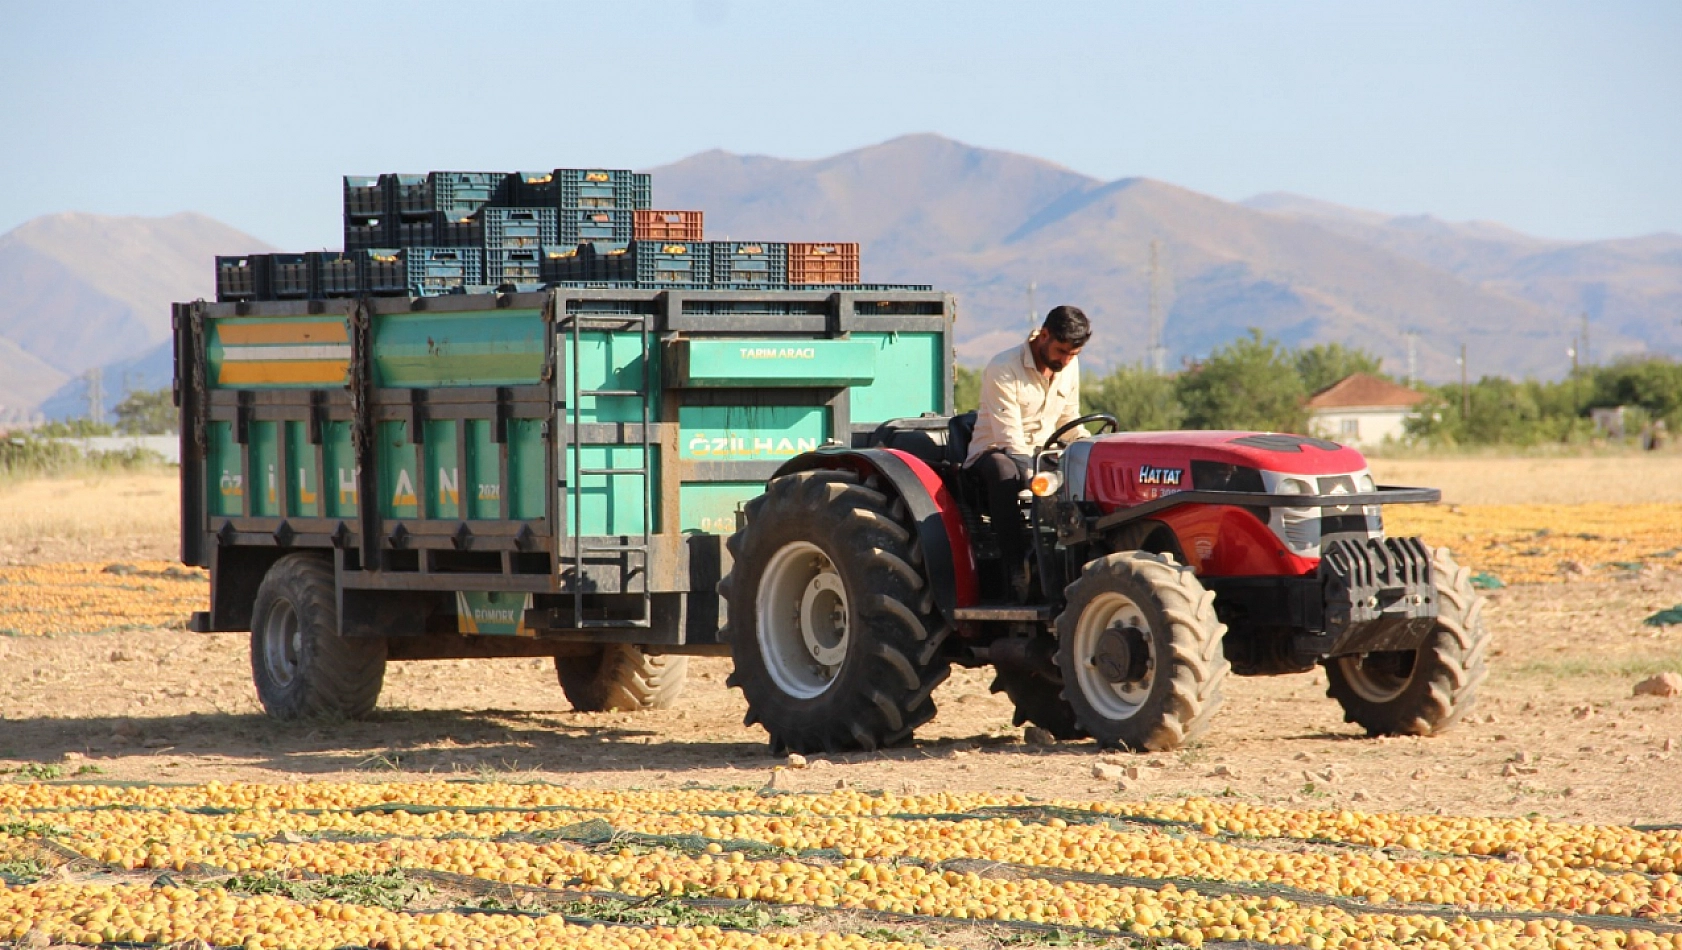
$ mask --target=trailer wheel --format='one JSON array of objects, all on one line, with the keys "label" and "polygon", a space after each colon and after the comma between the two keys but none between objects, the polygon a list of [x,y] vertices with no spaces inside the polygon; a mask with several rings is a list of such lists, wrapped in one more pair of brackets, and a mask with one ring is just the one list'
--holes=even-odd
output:
[{"label": "trailer wheel", "polygon": [[990,688],[992,692],[1004,692],[1014,707],[1013,724],[1019,726],[1030,724],[1043,728],[1059,741],[1068,741],[1087,737],[1086,731],[1082,728],[1070,703],[1063,695],[1064,687],[1061,683],[1033,673],[1000,668]]},{"label": "trailer wheel", "polygon": [[673,705],[684,687],[688,657],[676,655],[651,656],[637,646],[628,644],[609,644],[597,653],[581,656],[556,656],[555,663],[558,680],[573,708],[580,712],[622,711],[627,712],[667,708]]},{"label": "trailer wheel", "polygon": [[339,636],[333,568],[328,560],[314,555],[292,554],[278,560],[264,577],[254,601],[250,652],[253,677],[261,704],[270,716],[281,721],[316,716],[363,717],[373,710],[382,689],[387,647],[382,639],[349,639]]},{"label": "trailer wheel", "polygon": [[1057,620],[1058,662],[1063,674],[1064,694],[1081,725],[1101,746],[1140,751],[1168,751],[1179,747],[1201,735],[1221,702],[1223,682],[1231,668],[1221,648],[1225,627],[1215,616],[1214,595],[1203,587],[1192,570],[1163,555],[1130,550],[1089,561],[1080,578],[1066,588],[1067,607]]},{"label": "trailer wheel", "polygon": [[1325,659],[1329,695],[1343,706],[1346,721],[1362,726],[1370,735],[1434,735],[1458,721],[1475,702],[1477,691],[1488,674],[1485,657],[1489,635],[1482,621],[1482,598],[1470,584],[1470,569],[1457,565],[1446,547],[1433,552],[1432,572],[1438,599],[1439,618],[1425,643],[1417,651],[1393,651]]},{"label": "trailer wheel", "polygon": [[729,605],[725,636],[731,645],[735,667],[728,682],[742,691],[749,707],[744,722],[763,725],[777,751],[824,752],[876,748],[904,741],[935,714],[932,693],[950,670],[939,648],[948,630],[936,611],[904,503],[875,490],[850,471],[817,470],[772,479],[765,493],[747,504],[748,525],[728,540],[734,567],[718,588]]}]

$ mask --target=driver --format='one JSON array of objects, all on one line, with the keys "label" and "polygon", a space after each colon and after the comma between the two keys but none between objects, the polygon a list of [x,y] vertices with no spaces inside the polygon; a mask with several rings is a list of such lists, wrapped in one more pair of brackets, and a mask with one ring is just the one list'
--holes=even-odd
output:
[{"label": "driver", "polygon": [[[1021,597],[1027,593],[1026,534],[1017,500],[1030,474],[1032,452],[1059,427],[1080,416],[1078,354],[1091,336],[1090,322],[1079,308],[1065,305],[1049,310],[1042,327],[1031,334],[1026,342],[994,357],[983,372],[977,421],[964,468],[975,473],[986,489],[989,516],[996,532],[1009,579]],[[1065,436],[1068,441],[1089,437],[1084,427],[1078,427]]]}]

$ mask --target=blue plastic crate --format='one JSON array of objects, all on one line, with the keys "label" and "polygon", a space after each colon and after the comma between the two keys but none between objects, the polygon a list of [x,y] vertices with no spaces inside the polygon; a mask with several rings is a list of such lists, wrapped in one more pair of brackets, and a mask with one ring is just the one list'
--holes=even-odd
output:
[{"label": "blue plastic crate", "polygon": [[587,242],[628,242],[634,238],[634,223],[633,212],[629,210],[591,209],[565,208],[557,212],[557,244],[572,246]]},{"label": "blue plastic crate", "polygon": [[509,174],[502,172],[442,172],[434,171],[427,176],[427,187],[430,206],[427,210],[441,214],[453,220],[470,217],[484,207],[506,202]]},{"label": "blue plastic crate", "polygon": [[267,255],[239,255],[235,256],[219,256],[215,257],[217,301],[222,302],[246,301],[262,299],[267,296]]},{"label": "blue plastic crate", "polygon": [[540,247],[558,244],[557,210],[553,208],[535,207],[516,207],[500,208],[490,207],[480,212],[483,230],[482,240],[487,251]]},{"label": "blue plastic crate", "polygon": [[554,206],[561,208],[589,208],[627,210],[648,209],[652,207],[651,176],[626,170],[584,169],[554,169],[549,187]]},{"label": "blue plastic crate", "polygon": [[356,216],[346,215],[344,222],[344,246],[346,250],[357,250],[392,246],[398,242],[389,218],[385,216]]},{"label": "blue plastic crate", "polygon": [[484,283],[493,286],[508,284],[539,283],[543,280],[545,255],[542,247],[490,250],[485,253]]},{"label": "blue plastic crate", "polygon": [[344,213],[347,217],[384,217],[389,211],[388,193],[380,176],[343,176],[343,205]]},{"label": "blue plastic crate", "polygon": [[631,243],[626,255],[633,261],[636,282],[640,285],[661,287],[676,286],[695,288],[710,288],[712,284],[712,267],[709,243],[705,242],[679,242],[637,241]]},{"label": "blue plastic crate", "polygon": [[269,299],[306,299],[312,296],[313,290],[312,264],[306,253],[275,253],[266,255],[268,272],[268,290],[264,296]]},{"label": "blue plastic crate", "polygon": [[479,248],[463,247],[409,247],[399,250],[405,266],[407,291],[412,296],[428,296],[462,292],[467,285],[483,283],[483,253]]},{"label": "blue plastic crate", "polygon": [[729,289],[775,289],[787,286],[787,244],[776,242],[736,242],[717,241],[708,243],[711,260],[711,278],[713,287]]}]

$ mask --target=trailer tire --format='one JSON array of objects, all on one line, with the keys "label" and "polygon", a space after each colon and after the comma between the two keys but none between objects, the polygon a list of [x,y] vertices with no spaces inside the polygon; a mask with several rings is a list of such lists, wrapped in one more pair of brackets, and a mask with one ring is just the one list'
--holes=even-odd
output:
[{"label": "trailer tire", "polygon": [[1214,594],[1205,589],[1192,570],[1166,555],[1131,550],[1098,558],[1086,564],[1081,577],[1065,589],[1067,606],[1057,619],[1058,661],[1064,680],[1064,693],[1081,725],[1103,747],[1142,751],[1171,751],[1201,736],[1222,700],[1222,686],[1231,668],[1221,646],[1226,627],[1215,617]]},{"label": "trailer tire", "polygon": [[580,712],[630,712],[669,708],[682,692],[686,678],[688,657],[679,655],[650,655],[634,644],[608,644],[599,652],[582,656],[556,656],[555,663],[558,681],[574,709]]},{"label": "trailer tire", "polygon": [[313,717],[361,718],[373,711],[382,689],[387,647],[383,639],[340,637],[335,596],[334,568],[328,559],[307,553],[282,556],[266,573],[253,603],[250,655],[254,681],[260,701],[268,715],[281,721]]},{"label": "trailer tire", "polygon": [[1373,654],[1329,658],[1324,661],[1328,679],[1328,695],[1343,706],[1346,721],[1362,726],[1370,735],[1433,735],[1444,731],[1460,719],[1475,703],[1477,691],[1487,676],[1486,654],[1489,635],[1482,621],[1482,598],[1470,583],[1470,569],[1456,563],[1447,547],[1433,551],[1432,574],[1438,597],[1438,620],[1424,644],[1411,654]]},{"label": "trailer tire", "polygon": [[1000,668],[990,688],[992,692],[1003,692],[1014,706],[1013,725],[1021,726],[1030,724],[1044,729],[1060,742],[1086,738],[1087,734],[1080,724],[1073,708],[1063,694],[1063,684],[1033,673]]},{"label": "trailer tire", "polygon": [[744,722],[765,727],[774,750],[808,753],[874,749],[903,742],[935,714],[932,693],[950,671],[940,647],[949,630],[937,611],[905,501],[885,494],[870,480],[845,470],[812,470],[777,477],[746,507],[747,525],[727,541],[734,567],[718,586],[729,607],[724,635],[732,648],[734,667],[727,684],[741,689],[749,707]]}]

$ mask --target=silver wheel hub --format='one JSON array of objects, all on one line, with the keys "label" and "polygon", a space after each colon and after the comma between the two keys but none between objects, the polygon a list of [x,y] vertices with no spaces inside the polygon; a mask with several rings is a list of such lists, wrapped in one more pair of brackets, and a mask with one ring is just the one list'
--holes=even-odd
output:
[{"label": "silver wheel hub", "polygon": [[1395,700],[1404,693],[1410,684],[1416,659],[1414,653],[1398,651],[1337,657],[1337,662],[1346,682],[1354,693],[1365,701],[1380,704]]},{"label": "silver wheel hub", "polygon": [[1073,637],[1076,683],[1083,697],[1096,712],[1113,721],[1126,720],[1135,715],[1150,697],[1158,664],[1147,618],[1137,604],[1122,594],[1111,592],[1098,595],[1080,614]]},{"label": "silver wheel hub", "polygon": [[771,557],[761,578],[756,605],[756,629],[758,644],[768,672],[777,687],[789,696],[811,700],[825,692],[839,675],[850,644],[850,612],[845,585],[832,561],[822,549],[809,542],[799,541],[786,544]]},{"label": "silver wheel hub", "polygon": [[296,612],[288,601],[278,600],[268,614],[263,631],[263,654],[265,667],[271,679],[279,686],[287,686],[297,676],[303,647],[303,631]]}]

